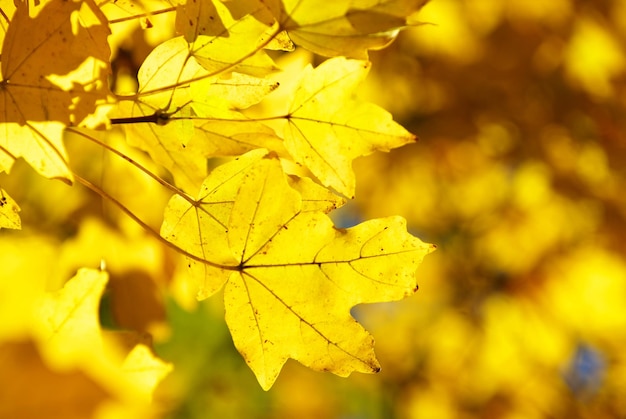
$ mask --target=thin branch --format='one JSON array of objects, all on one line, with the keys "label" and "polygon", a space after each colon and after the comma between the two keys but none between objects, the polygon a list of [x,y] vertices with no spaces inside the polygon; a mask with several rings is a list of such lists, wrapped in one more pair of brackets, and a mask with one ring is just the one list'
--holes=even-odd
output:
[{"label": "thin branch", "polygon": [[109,20],[109,24],[121,23],[127,21],[133,20],[135,19],[146,18],[157,15],[176,11],[176,7],[168,8],[152,12],[139,14],[116,19]]},{"label": "thin branch", "polygon": [[[256,49],[248,53],[219,70],[188,79],[189,80],[180,81],[174,84],[140,92],[141,95],[154,94],[174,89],[224,73],[230,71],[247,59],[251,57],[259,51],[267,46],[282,29],[278,25],[271,35],[259,45],[258,45]],[[190,54],[189,57],[193,55]]]},{"label": "thin branch", "polygon": [[131,158],[105,143],[74,128],[68,128],[67,131],[77,134],[91,141],[130,163],[141,171],[172,192],[182,197],[192,205],[196,206],[196,201],[186,193],[175,186],[167,182]]},{"label": "thin branch", "polygon": [[206,265],[219,269],[235,271],[241,270],[239,266],[229,266],[217,264],[204,259],[190,253],[164,238],[136,215],[128,208],[118,200],[99,187],[74,172],[73,175],[78,182],[100,196],[108,200],[119,208],[123,212],[144,229],[148,233],[165,245],[180,254],[191,259]]}]

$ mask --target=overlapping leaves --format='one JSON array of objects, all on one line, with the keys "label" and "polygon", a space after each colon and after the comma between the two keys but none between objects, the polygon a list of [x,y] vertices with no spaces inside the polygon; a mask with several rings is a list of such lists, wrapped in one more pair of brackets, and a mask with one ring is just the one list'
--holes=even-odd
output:
[{"label": "overlapping leaves", "polygon": [[[15,159],[22,157],[43,176],[70,181],[74,178],[61,137],[68,126],[96,127],[108,121],[103,105],[111,100],[107,88],[110,52],[107,40],[111,27],[100,7],[107,7],[111,17],[122,9],[123,20],[144,19],[152,13],[176,13],[176,36],[156,46],[143,62],[137,76],[137,91],[117,95],[110,123],[125,125],[128,143],[146,151],[154,161],[170,171],[177,187],[171,185],[95,136],[82,136],[121,156],[176,193],[166,208],[161,235],[186,256],[190,275],[196,282],[202,299],[224,288],[226,316],[235,344],[266,389],[272,385],[286,360],[293,358],[314,369],[345,376],[354,371],[375,372],[379,367],[373,351],[373,339],[349,314],[356,304],[400,299],[416,291],[415,269],[432,247],[407,233],[404,219],[397,217],[369,221],[348,229],[337,229],[326,214],[344,203],[344,197],[354,196],[355,182],[351,161],[377,150],[386,151],[413,141],[415,137],[395,122],[385,110],[354,98],[354,91],[368,73],[367,50],[386,46],[401,28],[414,23],[413,14],[423,5],[423,0],[395,0],[380,2],[345,0],[330,3],[311,0],[179,1],[158,2],[162,11],[145,9],[133,16],[134,1],[48,0],[39,2],[20,1],[2,6],[2,53],[0,91],[0,170],[9,171]],[[105,280],[93,271],[68,284],[57,300],[51,297],[41,305],[37,332],[48,339],[43,354],[60,363],[84,362],[87,353],[102,349],[93,314]],[[292,51],[294,44],[331,58],[316,67],[305,68],[284,109],[272,109],[267,116],[248,111],[281,86],[266,77],[279,69],[266,50]],[[0,227],[19,228],[18,205],[1,189]],[[240,157],[215,169],[207,176],[208,158],[225,156]],[[128,368],[155,363],[141,348]],[[311,173],[317,180],[285,175],[281,162],[301,173]],[[81,182],[131,212],[110,195],[79,176]],[[183,193],[201,188],[197,199]],[[87,284],[81,279],[93,276],[95,280]]]},{"label": "overlapping leaves", "polygon": [[106,39],[110,31],[103,15],[92,0],[74,0],[70,1],[44,1],[32,5],[27,2],[18,2],[4,37],[2,48],[0,95],[0,170],[9,171],[15,159],[21,156],[43,176],[71,180],[72,176],[67,166],[67,157],[62,141],[62,131],[66,126],[83,124],[96,125],[103,120],[94,116],[97,106],[107,100],[107,73],[110,51]]}]

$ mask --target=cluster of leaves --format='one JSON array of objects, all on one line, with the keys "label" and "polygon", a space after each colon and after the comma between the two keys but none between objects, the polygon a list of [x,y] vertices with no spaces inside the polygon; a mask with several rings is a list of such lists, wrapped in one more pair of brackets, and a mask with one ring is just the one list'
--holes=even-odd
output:
[{"label": "cluster of leaves", "polygon": [[[339,1],[328,4],[312,0],[290,1],[138,1],[51,0],[1,3],[2,35],[0,100],[0,170],[9,173],[21,158],[41,176],[70,183],[78,182],[100,195],[184,257],[190,287],[201,300],[224,288],[225,316],[235,344],[265,390],[271,387],[286,360],[292,358],[314,369],[345,376],[354,371],[376,372],[381,368],[373,354],[373,339],[349,314],[356,304],[402,299],[416,291],[415,272],[423,257],[434,248],[407,233],[405,220],[397,216],[368,221],[347,229],[335,228],[328,214],[354,196],[356,184],[351,161],[375,151],[386,151],[413,142],[416,137],[393,121],[388,111],[354,97],[354,91],[369,72],[368,49],[386,47],[403,27],[412,24],[423,1]],[[101,353],[107,364],[116,354],[102,344],[95,311],[107,277],[104,271],[83,270],[58,294],[34,298],[24,326],[2,332],[3,368],[25,352],[60,375],[49,379],[65,380],[67,369],[109,391],[101,375],[109,373],[111,380],[129,370],[150,371],[150,378],[140,378],[147,393],[170,366],[152,358],[144,345],[134,346],[121,367],[101,368],[86,355]],[[70,157],[64,141],[97,146],[172,194],[165,208],[159,234],[132,209],[93,180],[86,153]],[[111,51],[116,52],[123,25],[140,23],[148,29],[154,16],[172,15],[176,33],[153,48],[141,64],[133,88],[121,76],[114,79],[116,91],[110,91]],[[273,81],[279,71],[269,51],[290,52],[297,46],[329,58],[315,68],[308,64],[289,84]],[[0,208],[0,227],[20,228],[19,206],[4,188]],[[128,145],[147,153],[133,158]],[[9,370],[3,380],[15,380],[16,370]],[[209,170],[209,160],[226,158]],[[273,91],[287,100],[272,102]],[[117,135],[122,131],[126,142],[120,146]],[[9,410],[22,408],[2,402]],[[4,295],[19,295],[18,288]]]}]

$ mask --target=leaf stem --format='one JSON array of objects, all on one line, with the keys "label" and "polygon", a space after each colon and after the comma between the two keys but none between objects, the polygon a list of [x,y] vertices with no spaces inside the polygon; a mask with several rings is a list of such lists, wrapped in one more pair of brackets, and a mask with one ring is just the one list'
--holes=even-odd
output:
[{"label": "leaf stem", "polygon": [[239,266],[227,266],[214,263],[192,254],[164,238],[150,226],[136,215],[121,202],[99,187],[86,179],[73,172],[75,179],[82,185],[104,198],[108,200],[119,208],[123,212],[144,229],[148,233],[163,244],[180,254],[188,258],[209,266],[219,269],[236,271],[241,269]]},{"label": "leaf stem", "polygon": [[153,179],[162,186],[185,199],[192,205],[196,205],[196,201],[186,193],[180,189],[164,180],[139,163],[116,149],[105,143],[81,131],[74,128],[67,128],[68,131],[81,136],[91,141],[121,158],[125,160]]},{"label": "leaf stem", "polygon": [[198,117],[194,116],[184,117],[177,117],[173,116],[167,119],[170,121],[175,120],[191,120],[204,121],[227,122],[244,122],[242,123],[251,122],[261,122],[279,120],[288,120],[292,117],[289,115],[285,115],[262,117],[255,117],[251,118],[244,114],[246,119],[219,118],[209,117]]}]

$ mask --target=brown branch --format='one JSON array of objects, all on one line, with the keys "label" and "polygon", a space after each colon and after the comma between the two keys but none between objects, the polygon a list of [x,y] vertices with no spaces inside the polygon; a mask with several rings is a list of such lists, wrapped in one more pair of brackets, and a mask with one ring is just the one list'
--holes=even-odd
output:
[{"label": "brown branch", "polygon": [[241,270],[239,266],[227,266],[214,263],[192,254],[164,238],[150,226],[142,220],[121,202],[99,187],[86,179],[80,176],[74,172],[73,175],[78,182],[89,189],[112,203],[139,225],[148,233],[163,244],[180,254],[188,258],[209,266],[219,269],[235,271]]},{"label": "brown branch", "polygon": [[91,141],[121,158],[125,160],[153,179],[161,185],[172,192],[182,197],[192,205],[196,205],[196,201],[186,193],[180,189],[164,180],[139,163],[116,149],[101,141],[89,135],[74,128],[68,128],[67,131],[68,131],[81,136]]}]

